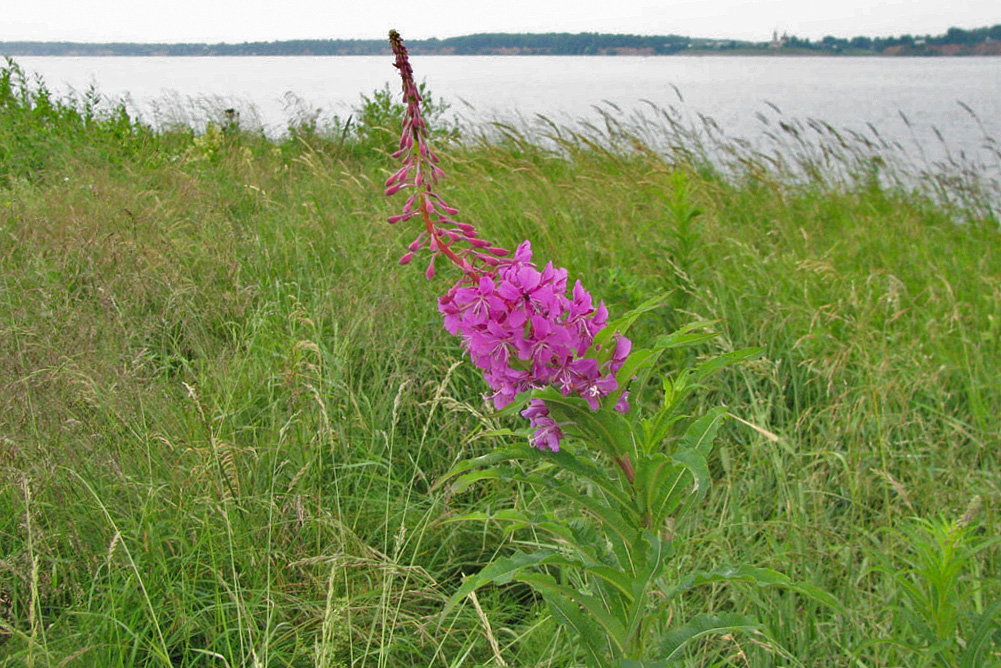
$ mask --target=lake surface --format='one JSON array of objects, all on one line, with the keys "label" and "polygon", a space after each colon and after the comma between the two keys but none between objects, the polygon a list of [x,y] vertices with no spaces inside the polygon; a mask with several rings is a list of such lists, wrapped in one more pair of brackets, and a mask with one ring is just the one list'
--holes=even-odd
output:
[{"label": "lake surface", "polygon": [[[453,111],[468,120],[530,118],[539,113],[561,123],[598,118],[593,107],[613,103],[627,117],[631,111],[674,108],[677,114],[699,125],[700,114],[712,118],[728,135],[757,140],[780,119],[820,119],[837,128],[872,135],[874,131],[926,160],[961,152],[997,164],[1000,160],[990,152],[989,137],[1001,141],[1001,58],[660,57],[419,56],[412,59],[418,80],[426,81],[435,97],[451,102]],[[320,110],[320,123],[334,115],[346,118],[361,97],[389,83],[398,90],[391,57],[357,57],[71,58],[59,57],[17,58],[23,69],[39,73],[52,91],[81,93],[93,84],[108,99],[128,98],[130,107],[152,123],[186,122],[201,123],[228,107],[239,108],[243,125],[260,127],[272,135],[281,134],[291,119]]]}]

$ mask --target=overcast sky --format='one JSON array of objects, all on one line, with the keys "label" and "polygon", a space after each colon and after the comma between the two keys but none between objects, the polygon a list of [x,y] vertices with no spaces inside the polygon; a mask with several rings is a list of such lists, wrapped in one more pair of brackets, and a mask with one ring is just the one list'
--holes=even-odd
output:
[{"label": "overcast sky", "polygon": [[479,32],[596,32],[679,35],[763,41],[770,38],[773,30],[816,39],[829,34],[841,37],[944,33],[949,26],[972,28],[1001,23],[1001,0],[494,0],[486,3],[475,0],[241,0],[3,0],[0,41],[28,40],[102,42],[232,42],[324,38],[381,38],[393,26],[407,39],[454,36]]}]

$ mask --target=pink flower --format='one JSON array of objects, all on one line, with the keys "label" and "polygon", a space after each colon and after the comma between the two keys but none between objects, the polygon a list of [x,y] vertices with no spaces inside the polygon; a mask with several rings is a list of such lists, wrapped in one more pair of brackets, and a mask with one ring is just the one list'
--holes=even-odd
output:
[{"label": "pink flower", "polygon": [[[390,31],[390,40],[401,76],[406,107],[397,157],[403,164],[384,182],[387,196],[409,188],[411,192],[400,214],[389,217],[389,223],[399,223],[420,216],[424,226],[399,262],[406,265],[424,248],[431,252],[425,276],[430,280],[435,274],[435,260],[442,255],[462,270],[462,276],[437,303],[447,331],[461,338],[471,361],[479,368],[492,392],[489,397],[498,410],[511,403],[520,392],[554,386],[565,396],[577,395],[594,411],[600,408],[601,400],[619,388],[615,376],[631,350],[631,341],[616,332],[611,356],[601,365],[591,352],[595,335],[607,325],[608,312],[602,301],[595,308],[592,297],[577,280],[570,296],[566,296],[568,271],[548,263],[540,272],[532,261],[531,243],[523,241],[510,258],[508,251],[478,236],[475,226],[452,219],[459,213],[433,189],[444,174],[428,141],[427,125],[421,114],[421,96],[414,80],[406,48],[397,32]],[[522,413],[534,431],[530,443],[541,449],[557,452],[564,433],[543,400],[532,399]],[[614,406],[620,413],[630,410],[625,391]]]},{"label": "pink flower", "polygon": [[[615,346],[609,359],[602,367],[594,357],[585,357],[593,345],[593,335],[606,324],[607,312],[591,307],[591,297],[577,281],[573,301],[566,296],[566,270],[553,268],[550,263],[541,273],[533,266],[530,246],[527,242],[520,245],[513,258],[502,263],[493,274],[466,275],[438,302],[447,330],[463,338],[465,348],[474,364],[484,371],[484,377],[493,392],[491,397],[496,409],[504,408],[518,394],[529,389],[554,386],[565,396],[577,395],[584,399],[592,410],[598,410],[602,399],[619,388],[615,376],[631,349],[631,342],[620,334],[614,337]],[[541,401],[533,400],[534,409],[527,416],[536,432],[531,442],[537,446],[556,451],[564,434],[557,424],[539,413]],[[628,403],[623,396],[615,407],[621,411],[628,411]]]}]

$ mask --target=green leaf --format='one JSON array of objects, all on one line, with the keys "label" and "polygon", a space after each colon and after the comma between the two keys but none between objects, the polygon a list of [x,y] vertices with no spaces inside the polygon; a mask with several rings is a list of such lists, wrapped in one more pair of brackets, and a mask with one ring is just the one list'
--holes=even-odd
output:
[{"label": "green leaf", "polygon": [[650,298],[618,319],[608,322],[606,326],[595,335],[593,343],[602,348],[607,347],[617,332],[625,335],[631,326],[644,314],[659,308],[665,304],[667,297],[667,292]]},{"label": "green leaf", "polygon": [[660,668],[665,667],[692,641],[710,634],[727,634],[737,632],[755,632],[760,628],[760,624],[752,617],[729,613],[721,614],[705,614],[694,617],[684,625],[670,632],[666,635],[659,648],[664,660],[655,662],[646,662],[639,664],[645,668]]},{"label": "green leaf", "polygon": [[544,457],[554,462],[562,469],[568,471],[593,484],[614,500],[624,510],[630,509],[632,504],[629,494],[620,487],[617,478],[612,478],[606,471],[583,459],[574,455],[566,449],[561,449],[558,453],[539,453]]},{"label": "green leaf", "polygon": [[598,565],[586,567],[587,572],[602,580],[615,588],[626,599],[627,603],[632,603],[635,599],[634,589],[633,586],[634,582],[627,574],[620,570],[607,566]]},{"label": "green leaf", "polygon": [[573,637],[582,644],[585,651],[585,659],[589,668],[613,668],[615,664],[606,654],[599,640],[603,635],[599,627],[581,613],[579,607],[568,598],[552,591],[543,594],[544,599],[551,609],[557,621],[569,629]]},{"label": "green leaf", "polygon": [[667,470],[663,483],[651,489],[654,495],[647,501],[652,527],[662,527],[668,516],[674,514],[676,520],[681,513],[678,509],[687,501],[690,502],[684,507],[690,507],[694,501],[703,498],[710,484],[708,465],[703,455],[697,449],[687,449],[679,451],[672,456],[672,464],[678,464]]},{"label": "green leaf", "polygon": [[568,598],[578,605],[595,622],[604,630],[605,634],[612,642],[619,653],[623,652],[628,641],[627,632],[621,621],[612,616],[602,605],[601,600],[593,596],[579,592],[574,588],[559,584],[550,576],[539,573],[519,573],[518,580],[531,586],[545,595],[549,592]]},{"label": "green leaf", "polygon": [[493,480],[502,479],[506,477],[504,472],[492,469],[483,471],[475,471],[461,476],[453,482],[451,488],[452,492],[457,494],[463,492],[470,486],[478,482],[485,480]]},{"label": "green leaf", "polygon": [[524,513],[514,509],[505,509],[492,513],[488,513],[480,511],[471,512],[456,516],[448,517],[440,520],[436,523],[442,525],[463,522],[478,522],[482,523],[497,522],[507,522],[513,525],[505,530],[509,532],[528,525],[534,525],[538,523],[535,520]]},{"label": "green leaf", "polygon": [[695,448],[678,450],[673,456],[672,459],[683,466],[693,476],[693,485],[692,494],[697,495],[699,499],[704,496],[710,485],[710,475],[708,467],[708,463],[702,452]]},{"label": "green leaf", "polygon": [[707,457],[710,453],[718,430],[725,420],[726,409],[722,407],[715,407],[704,416],[694,421],[682,436],[679,443],[679,449],[688,448],[696,449]]},{"label": "green leaf", "polygon": [[691,370],[683,370],[672,379],[666,377],[662,378],[663,393],[664,393],[660,408],[652,418],[643,421],[644,443],[644,449],[648,452],[652,452],[658,449],[659,444],[666,438],[673,425],[685,416],[675,413],[682,400],[697,386],[688,384],[688,379],[691,375]]},{"label": "green leaf", "polygon": [[649,514],[652,499],[656,498],[662,485],[666,469],[673,469],[674,465],[666,454],[660,453],[640,457],[634,464],[635,470],[634,486],[637,503],[641,513]]},{"label": "green leaf", "polygon": [[759,357],[763,353],[764,348],[747,348],[719,355],[699,365],[695,369],[695,375],[697,382],[700,382],[713,373],[718,370],[728,366]]},{"label": "green leaf", "polygon": [[498,585],[508,584],[523,571],[543,565],[549,564],[570,565],[574,562],[559,554],[550,550],[539,550],[531,553],[517,552],[510,556],[497,559],[489,564],[480,571],[465,578],[459,588],[452,596],[446,604],[442,614],[446,614],[461,600],[477,589],[487,584],[492,583]]},{"label": "green leaf", "polygon": [[667,561],[673,554],[673,546],[670,541],[662,540],[651,531],[645,531],[638,541],[633,551],[640,557],[636,560],[642,563],[642,569],[632,578],[633,602],[627,614],[627,631],[630,637],[634,636],[642,626],[645,619],[650,613],[648,609],[648,593],[654,581],[662,575],[663,568]]},{"label": "green leaf", "polygon": [[621,395],[628,389],[633,378],[639,374],[641,370],[652,368],[662,352],[643,349],[631,352],[616,375],[617,389],[610,393],[602,402],[602,407],[609,410],[613,410]]},{"label": "green leaf", "polygon": [[[579,493],[571,485],[563,485],[551,488],[575,504],[582,510],[586,511],[601,523],[608,538],[614,542],[620,542],[625,546],[631,544],[635,539],[636,534],[635,523],[625,519],[619,510],[595,498]],[[621,559],[623,555],[619,555]]]},{"label": "green leaf", "polygon": [[455,466],[435,481],[430,491],[436,491],[448,481],[472,469],[489,468],[500,462],[530,458],[539,451],[526,443],[520,443],[492,451],[479,457],[458,462]]},{"label": "green leaf", "polygon": [[977,619],[973,634],[968,641],[966,648],[960,656],[959,661],[959,668],[980,668],[983,664],[981,660],[982,653],[990,646],[993,637],[1001,633],[1001,627],[994,619],[1001,611],[1001,600],[997,600],[986,609]]},{"label": "green leaf", "polygon": [[752,584],[760,587],[777,586],[799,593],[840,613],[846,612],[843,606],[832,594],[812,585],[795,582],[786,575],[771,569],[743,565],[736,568],[725,567],[709,571],[699,572],[688,576],[667,594],[667,599],[673,598],[678,594],[701,585],[724,582],[740,582]]},{"label": "green leaf", "polygon": [[[683,499],[700,491],[699,499],[709,487],[709,474],[708,465],[704,457],[696,449],[684,449],[670,457],[661,453],[656,454],[642,460],[637,464],[635,484],[637,501],[643,514],[647,517],[650,527],[657,529],[663,527],[666,517],[680,505]],[[689,487],[694,483],[695,489]]]},{"label": "green leaf", "polygon": [[721,322],[720,320],[705,320],[690,323],[671,333],[660,337],[656,340],[655,348],[662,349],[668,349],[693,345],[702,341],[714,338],[720,335],[716,332],[711,331],[703,332],[698,332],[695,330],[706,329]]},{"label": "green leaf", "polygon": [[563,430],[569,433],[576,432],[577,436],[597,447],[615,460],[635,450],[635,437],[631,423],[616,411],[605,409],[592,411],[584,400],[574,397],[564,397],[553,388],[535,393],[537,397],[544,400],[556,421],[569,423]]}]

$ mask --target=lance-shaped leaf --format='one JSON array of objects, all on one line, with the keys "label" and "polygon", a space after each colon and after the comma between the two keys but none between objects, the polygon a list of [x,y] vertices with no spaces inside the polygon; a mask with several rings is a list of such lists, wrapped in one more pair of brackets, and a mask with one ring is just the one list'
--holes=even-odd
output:
[{"label": "lance-shaped leaf", "polygon": [[723,567],[710,571],[698,572],[687,576],[667,594],[668,600],[695,587],[709,584],[727,582],[738,582],[751,584],[761,587],[777,586],[799,593],[840,613],[845,611],[843,605],[831,594],[815,586],[794,581],[786,575],[771,569],[743,565],[735,568]]},{"label": "lance-shaped leaf", "polygon": [[[640,375],[642,370],[649,371],[657,361],[662,351],[656,351],[644,349],[632,351],[616,375],[617,389],[609,393],[602,403],[603,409],[613,409],[621,396],[629,387],[633,378]],[[644,378],[639,379],[641,388],[647,374],[643,374]]]},{"label": "lance-shaped leaf", "polygon": [[616,333],[626,334],[629,328],[638,320],[640,316],[663,306],[668,296],[666,292],[649,299],[630,311],[620,318],[607,323],[605,327],[596,334],[593,341],[596,348],[607,349]]},{"label": "lance-shaped leaf", "polygon": [[719,369],[759,357],[763,353],[763,348],[747,348],[719,355],[714,357],[695,367],[695,376],[698,383]]},{"label": "lance-shaped leaf", "polygon": [[580,510],[585,511],[599,522],[619,562],[627,569],[633,560],[630,548],[636,537],[635,522],[627,521],[617,509],[592,497],[580,493],[569,484],[551,488],[566,498]]},{"label": "lance-shaped leaf", "polygon": [[543,594],[544,599],[550,607],[557,621],[570,630],[572,636],[579,641],[584,651],[586,663],[589,668],[615,668],[616,664],[610,656],[609,648],[603,646],[601,639],[603,635],[599,627],[590,619],[582,613],[578,606],[568,598],[552,591],[548,591]]},{"label": "lance-shaped leaf", "polygon": [[693,422],[682,436],[679,443],[679,449],[690,448],[696,449],[704,456],[708,456],[712,449],[718,431],[725,419],[726,410],[722,407],[718,407],[711,410],[705,415]]},{"label": "lance-shaped leaf", "polygon": [[517,576],[518,580],[530,585],[545,596],[548,592],[567,598],[575,603],[604,631],[606,636],[612,641],[616,653],[623,652],[628,642],[628,632],[619,619],[609,613],[599,598],[578,591],[572,587],[559,584],[554,578],[545,574],[521,572]]},{"label": "lance-shaped leaf", "polygon": [[592,411],[584,400],[574,397],[564,397],[557,391],[552,389],[537,392],[536,397],[545,400],[551,415],[559,423],[564,424],[563,428],[566,433],[573,434],[588,443],[592,443],[612,459],[618,459],[635,451],[635,437],[631,423],[616,411],[604,409]]},{"label": "lance-shaped leaf", "polygon": [[442,613],[446,614],[461,600],[477,589],[488,584],[502,585],[507,584],[516,579],[519,574],[530,569],[549,564],[554,565],[568,565],[581,566],[581,564],[551,550],[539,550],[531,553],[517,552],[510,556],[497,559],[489,564],[477,573],[465,577],[461,585],[448,601]]},{"label": "lance-shaped leaf", "polygon": [[448,481],[468,471],[475,469],[489,468],[501,462],[515,460],[532,458],[539,451],[525,443],[521,443],[495,450],[476,458],[460,461],[451,469],[435,481],[430,491],[436,491]]},{"label": "lance-shaped leaf", "polygon": [[661,539],[651,531],[643,531],[634,550],[638,557],[637,561],[642,565],[639,570],[635,571],[632,579],[633,601],[627,615],[627,632],[631,637],[637,634],[650,613],[648,609],[649,599],[647,595],[656,580],[661,576],[668,559],[672,556],[674,551],[671,541]]},{"label": "lance-shaped leaf", "polygon": [[986,664],[982,662],[985,657],[983,653],[989,649],[992,637],[997,636],[1001,628],[995,619],[1001,612],[1001,600],[998,600],[988,607],[976,620],[976,624],[973,633],[967,642],[966,648],[959,657],[959,668],[977,668]]},{"label": "lance-shaped leaf", "polygon": [[717,337],[719,334],[713,331],[697,331],[700,330],[706,330],[722,321],[718,320],[707,320],[690,323],[671,333],[660,337],[656,340],[655,347],[665,349],[684,347],[694,345],[703,341]]},{"label": "lance-shaped leaf", "polygon": [[661,458],[651,458],[648,465],[651,470],[643,472],[644,493],[646,498],[646,508],[652,527],[660,527],[668,516],[682,514],[684,509],[705,496],[711,481],[707,460],[719,428],[725,418],[725,409],[717,408],[691,424],[678,443],[678,448],[671,457],[670,464]]},{"label": "lance-shaped leaf", "polygon": [[620,479],[610,477],[605,469],[600,468],[584,458],[576,456],[565,448],[555,453],[538,451],[542,457],[555,463],[562,469],[570,472],[594,485],[615,502],[621,512],[627,512],[631,510],[635,513],[636,509],[627,490],[622,488]]},{"label": "lance-shaped leaf", "polygon": [[[689,643],[704,636],[745,632],[753,633],[760,628],[760,624],[752,617],[729,613],[721,614],[705,614],[694,617],[682,626],[669,632],[662,641],[659,647],[660,661],[637,663],[631,666],[641,666],[645,668],[667,668]],[[631,664],[623,663],[624,668]]]}]

